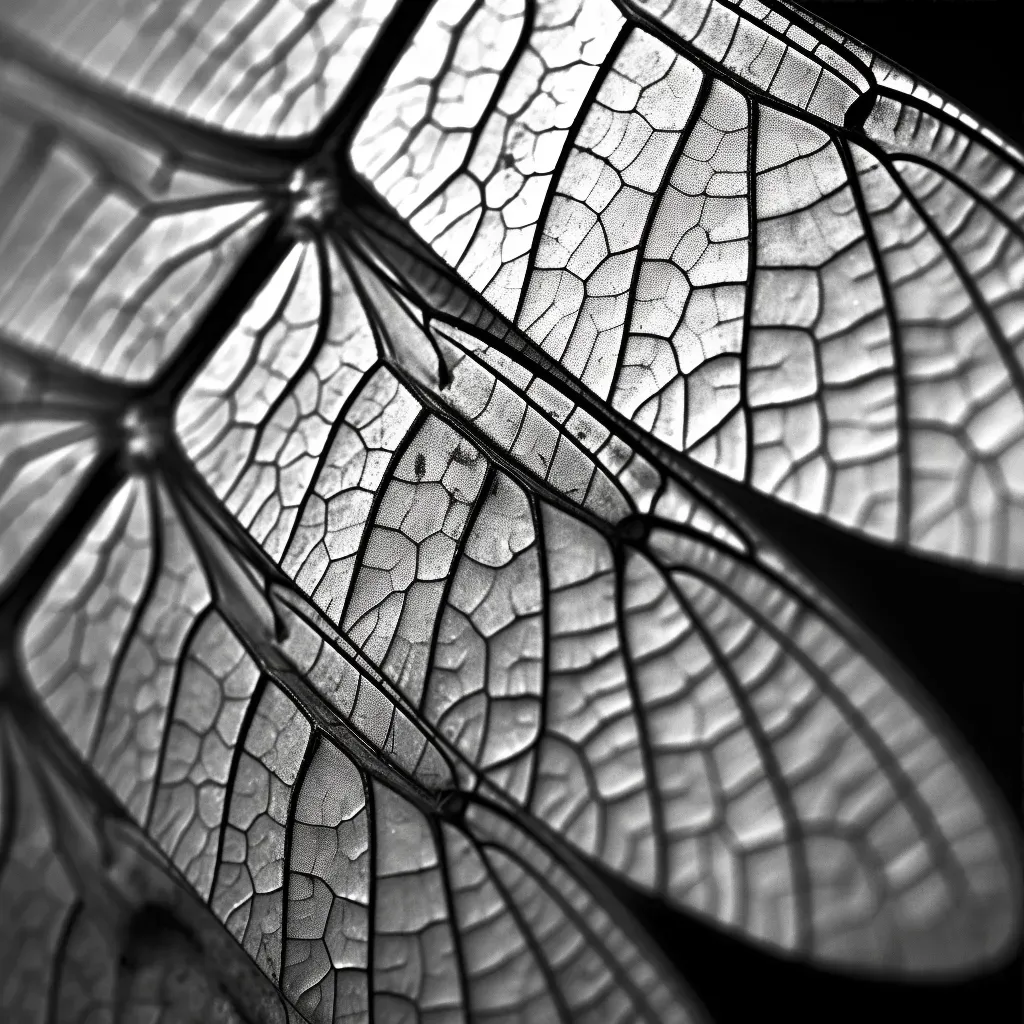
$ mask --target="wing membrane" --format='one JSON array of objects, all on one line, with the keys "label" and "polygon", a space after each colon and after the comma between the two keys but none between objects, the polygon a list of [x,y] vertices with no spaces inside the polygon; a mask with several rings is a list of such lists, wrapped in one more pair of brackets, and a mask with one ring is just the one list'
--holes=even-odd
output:
[{"label": "wing membrane", "polygon": [[[1004,838],[998,809],[955,747],[938,738],[904,676],[879,655],[866,654],[860,632],[794,570],[742,518],[704,498],[692,479],[647,457],[579,394],[507,357],[481,334],[439,318],[418,302],[416,289],[366,255],[350,254],[333,266],[355,283],[348,301],[374,295],[369,312],[384,368],[366,372],[361,386],[368,398],[406,396],[366,492],[367,441],[357,441],[361,396],[312,475],[293,538],[321,568],[287,550],[280,564],[337,629],[336,644],[350,644],[452,757],[461,787],[500,793],[576,851],[647,891],[784,950],[840,963],[941,971],[996,956],[1017,934],[1015,856]],[[421,361],[410,370],[402,360],[418,330],[420,351],[436,350],[442,371],[431,381]],[[346,714],[352,700],[329,693],[319,675],[313,683],[328,702]]]},{"label": "wing membrane", "polygon": [[[5,14],[55,54],[0,40],[1,110],[16,143],[0,172],[6,210],[0,242],[10,265],[0,318],[0,631],[6,638],[0,826],[0,900],[14,922],[3,1006],[38,1021],[120,1012],[246,1015],[246,1019],[699,1019],[702,1013],[604,884],[611,879],[768,947],[813,963],[915,976],[983,970],[1007,955],[1021,929],[1018,836],[969,755],[905,674],[716,488],[715,470],[857,533],[984,566],[1019,569],[1023,369],[1020,362],[1021,156],[987,128],[861,47],[781,6],[749,3],[471,3],[432,6],[353,139],[328,139],[330,160],[306,162],[348,81],[392,9],[315,8],[284,29],[280,4],[251,5],[220,45],[216,19],[183,42],[188,14],[112,17],[161,39],[153,53],[76,35],[44,40],[36,14]],[[143,889],[127,891],[94,848],[146,849]],[[320,65],[300,72],[301,48],[325,31]],[[229,85],[242,58],[255,64],[245,89]],[[251,982],[249,958],[286,998]],[[292,148],[241,136],[306,136]]]},{"label": "wing membrane", "polygon": [[[81,766],[72,763],[50,725],[8,704],[0,721],[0,786],[0,899],[4,908],[2,947],[5,959],[3,1006],[12,1019],[27,1022],[68,1022],[136,1015],[175,1015],[184,1020],[219,1019],[276,1022],[285,1020],[280,998],[230,942],[201,905],[169,875],[163,861]],[[218,965],[211,970],[204,957]]]},{"label": "wing membrane", "polygon": [[68,84],[50,80],[4,45],[0,51],[4,91],[0,114],[8,143],[0,177],[5,213],[1,233],[4,265],[0,327],[14,338],[102,376],[140,383],[155,376],[181,347],[204,308],[225,283],[266,220],[266,198],[247,181],[225,176],[215,155],[190,159],[183,142],[151,130],[148,138],[136,129],[137,116],[113,97],[100,105],[87,88],[77,93]]},{"label": "wing membrane", "polygon": [[325,739],[313,750],[297,800],[293,829],[283,990],[310,1021],[336,1019],[342,1007],[372,1000],[374,1015],[387,1018],[413,1012],[428,1020],[503,1017],[508,1019],[599,1020],[688,1019],[678,994],[667,989],[590,893],[514,824],[492,810],[475,806],[462,823],[437,822],[389,788],[364,778],[342,752]]},{"label": "wing membrane", "polygon": [[[2,613],[21,640],[7,686],[23,703],[41,699],[58,730],[50,742],[74,750],[138,827],[144,829],[207,909],[306,1019],[407,1009],[440,1019],[497,1012],[514,1017],[541,1011],[558,1019],[685,1019],[700,1013],[651,951],[635,943],[630,916],[598,905],[583,868],[550,854],[499,807],[478,827],[444,811],[457,784],[451,758],[403,697],[415,672],[396,673],[381,651],[400,647],[417,622],[382,615],[376,643],[358,629],[372,548],[361,544],[349,603],[336,606],[354,625],[335,633],[215,498],[240,479],[207,459],[212,485],[186,463],[164,421],[147,420],[133,404],[127,428],[98,431],[106,481],[93,469],[88,503],[74,500],[37,541],[37,557],[55,568],[49,579],[16,572]],[[30,930],[48,885],[25,885],[22,848],[54,815],[6,804],[3,820],[9,830],[22,822],[32,835],[14,839],[4,898],[30,962],[4,1000],[45,1020],[81,1007],[176,1007],[173,979],[193,978],[192,1011],[229,1013],[235,994],[174,931],[151,950],[137,943],[122,967],[125,922],[108,927],[82,912],[74,890],[51,914],[52,935]],[[407,420],[369,495],[378,505],[370,530],[383,528],[380,495],[402,475],[430,491],[412,500],[407,521],[434,522],[438,487],[452,495],[445,515],[453,551],[485,469],[466,441],[456,472],[443,483],[438,454],[457,440],[455,430],[422,409]],[[239,403],[253,414],[253,437],[286,401],[308,402],[315,367],[333,366],[368,324],[351,288],[336,309],[345,330],[320,332],[297,360],[310,370],[295,391]],[[178,421],[203,440],[201,425],[229,423],[203,388],[220,379],[223,396],[251,386],[252,375],[214,373],[224,362],[218,350],[181,403],[195,413]],[[370,861],[359,861],[359,834],[338,832],[354,814],[331,816],[328,795],[368,807]],[[348,380],[349,398],[358,386],[369,409],[383,370],[378,353]],[[42,417],[61,391],[38,389],[21,414]],[[483,933],[510,946],[466,956]],[[441,552],[418,559],[440,578],[447,573]],[[273,279],[266,286],[291,298],[302,293]],[[329,882],[349,903],[331,912]],[[288,299],[267,306],[288,325]],[[238,334],[258,354],[260,330]],[[328,871],[327,850],[351,852]],[[431,599],[413,590],[409,603],[425,610]],[[99,898],[89,879],[76,882],[90,899]],[[282,273],[301,273],[302,250]],[[82,948],[100,926],[104,942]],[[87,791],[81,804],[90,813],[97,797]],[[383,392],[393,397],[400,386],[393,376]],[[193,447],[198,460],[217,445]],[[44,770],[21,771],[30,784]],[[394,681],[374,668],[382,659]],[[31,1002],[48,989],[54,1001]],[[325,248],[311,246],[314,264]]]},{"label": "wing membrane", "polygon": [[[516,131],[489,142],[493,113],[459,147],[460,162],[443,183],[409,166],[399,194],[378,171],[392,135],[378,128],[406,88],[398,68],[354,145],[355,164],[423,239],[475,289],[587,388],[670,446],[721,473],[850,530],[898,545],[995,568],[1018,569],[1021,556],[1019,452],[1024,441],[1024,384],[1016,303],[1022,252],[1020,155],[970,118],[868,54],[768,5],[709,3],[621,3],[626,25],[609,15],[601,35],[608,54],[547,175],[522,176]],[[500,109],[543,36],[534,25],[520,51],[513,52]],[[592,47],[582,12],[571,29],[581,48]]]}]

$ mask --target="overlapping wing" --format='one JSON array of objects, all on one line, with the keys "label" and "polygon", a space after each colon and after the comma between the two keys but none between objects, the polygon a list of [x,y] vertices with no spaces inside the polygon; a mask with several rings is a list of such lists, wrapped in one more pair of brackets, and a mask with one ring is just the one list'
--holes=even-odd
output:
[{"label": "overlapping wing", "polygon": [[[352,163],[386,199],[383,223],[343,167],[339,191],[327,165],[219,129],[288,136],[313,130],[351,74],[353,49],[330,47],[322,88],[298,66],[227,89],[219,59],[298,59],[316,19],[375,33],[386,16],[328,4],[279,33],[277,4],[254,5],[209,61],[174,18],[146,22],[168,47],[95,57],[84,34],[55,45],[69,64],[106,69],[117,96],[3,39],[3,115],[16,139],[3,172],[5,285],[0,293],[0,696],[4,737],[0,888],[16,965],[1,1003],[40,1021],[126,1004],[177,1009],[174,978],[194,980],[199,1018],[261,989],[207,977],[191,937],[133,911],[110,925],[90,909],[117,888],[79,877],[46,794],[70,785],[72,817],[127,812],[199,898],[186,931],[231,935],[286,996],[289,1018],[684,1020],[701,1014],[600,880],[606,874],[771,947],[819,963],[908,974],[977,970],[1005,956],[1021,930],[1018,842],[1008,815],[948,728],[844,614],[708,484],[708,465],[844,526],[918,550],[1014,569],[1019,561],[1018,154],[967,117],[834,33],[756,4],[466,3],[433,7],[352,146]],[[142,921],[160,940],[123,969],[113,964]],[[71,751],[89,766],[81,786],[47,781]],[[456,272],[448,276],[403,235],[398,213]],[[169,92],[152,88],[163,60],[182,69]],[[41,22],[12,13],[38,39]],[[273,998],[249,1018],[281,1013]]]},{"label": "overlapping wing", "polygon": [[510,5],[475,4],[476,17],[451,26],[438,7],[421,30],[422,46],[442,35],[502,74],[479,75],[479,88],[458,92],[459,68],[442,69],[433,92],[422,89],[417,42],[397,67],[353,144],[353,165],[465,281],[594,394],[668,445],[711,468],[848,529],[891,543],[992,568],[1022,568],[1024,390],[1019,303],[1024,263],[1024,160],[1018,151],[949,102],[868,52],[779,5],[724,0],[611,2],[516,7],[517,45],[508,49],[513,32],[474,35],[475,25]]},{"label": "overlapping wing", "polygon": [[[195,946],[191,930],[224,928],[289,1001],[297,1019],[389,1018],[408,1013],[428,1019],[689,1020],[701,1013],[627,915],[570,852],[551,849],[519,823],[513,807],[480,801],[464,811],[450,800],[473,766],[459,766],[363,650],[329,625],[271,557],[299,559],[299,495],[307,508],[324,451],[364,442],[362,490],[378,507],[392,476],[377,456],[391,445],[409,446],[400,406],[419,424],[434,491],[421,495],[420,513],[432,517],[437,496],[448,493],[451,524],[470,506],[474,459],[440,485],[428,431],[450,438],[388,370],[337,249],[317,238],[294,247],[182,396],[175,393],[176,362],[154,389],[112,382],[9,341],[0,374],[13,438],[4,542],[26,556],[6,562],[0,608],[5,639],[3,703],[45,733],[48,746],[22,764],[34,743],[14,740],[5,762],[8,792],[0,812],[0,892],[11,959],[2,1006],[25,1020],[79,1019],[91,1012],[166,1012],[197,1020],[245,1011],[248,1019],[274,1019],[254,1011],[259,985],[237,1000],[233,986],[203,965],[208,945]],[[90,781],[70,811],[95,816],[99,807],[145,833],[168,861],[152,853],[155,877],[180,876],[200,903],[183,926],[177,901],[145,936],[135,934],[167,901],[143,892],[111,921],[95,919],[114,883],[68,876],[89,860],[71,841],[43,876],[65,809],[44,808],[50,749]],[[52,466],[63,457],[70,482],[55,481]],[[160,407],[176,400],[175,433]],[[429,476],[411,455],[416,482]]]},{"label": "overlapping wing", "polygon": [[6,1018],[21,1024],[146,1019],[251,1021],[284,1024],[282,1000],[189,891],[171,877],[164,862],[89,773],[72,759],[51,725],[11,698],[11,679],[5,679],[6,697],[0,720],[0,900],[4,922],[0,942],[4,965],[0,997]]},{"label": "overlapping wing", "polygon": [[0,168],[0,260],[0,329],[15,340],[110,378],[139,382],[153,378],[179,349],[264,230],[275,190],[286,191],[289,171],[284,161],[241,156],[226,142],[202,128],[182,129],[157,117],[148,120],[130,104],[53,75],[47,65],[0,35],[0,126],[6,143]]},{"label": "overlapping wing", "polygon": [[310,1022],[346,1019],[371,1003],[373,1019],[471,1020],[486,1019],[582,1021],[692,1020],[681,998],[615,923],[594,892],[588,890],[512,820],[486,807],[473,806],[459,825],[438,819],[364,773],[328,739],[312,744],[298,782],[289,834],[281,989]]},{"label": "overlapping wing", "polygon": [[[512,1019],[687,1020],[699,1012],[610,899],[601,900],[584,869],[551,853],[499,806],[448,815],[445,802],[456,786],[449,758],[380,676],[360,674],[353,647],[320,623],[312,606],[251,554],[199,480],[188,483],[191,466],[153,459],[114,464],[123,477],[88,515],[79,496],[37,542],[36,567],[57,563],[49,579],[14,578],[0,613],[18,638],[4,692],[36,722],[32,704],[41,700],[62,736],[50,740],[66,759],[73,749],[265,974],[307,1021],[410,1013],[437,1020],[478,1019],[493,1012]],[[25,766],[10,754],[9,789],[0,818],[9,838],[0,861],[6,938],[18,945],[3,1006],[33,1021],[73,1019],[91,1006],[168,1004],[195,1019],[239,1005],[178,935],[117,969],[126,923],[100,931],[104,946],[91,945],[100,926],[78,909],[81,888],[103,905],[88,879],[69,889],[62,876],[27,876],[45,862],[44,833],[55,821],[29,789],[45,783],[45,765]],[[176,1007],[186,989],[192,1003]]]},{"label": "overlapping wing", "polygon": [[[868,647],[857,630],[742,519],[707,498],[683,467],[657,463],[580,393],[504,354],[495,335],[437,314],[354,239],[298,249],[182,397],[187,449],[251,534],[266,543],[286,515],[291,536],[269,546],[285,574],[319,607],[325,622],[399,694],[403,707],[446,747],[461,788],[509,799],[547,835],[638,887],[783,950],[824,961],[909,971],[948,970],[986,962],[1013,943],[1019,926],[1016,855],[997,803],[899,671]],[[296,297],[317,280],[315,252],[335,283],[320,349],[294,348],[308,368],[288,382],[272,373],[268,326],[305,322]],[[327,375],[317,365],[345,367],[345,396],[331,431],[313,415]],[[312,686],[343,715],[362,721],[354,688],[332,694],[328,672],[311,675]],[[300,395],[313,426],[298,444]],[[277,380],[258,403],[242,399],[265,380]],[[217,452],[246,454],[226,475]],[[298,495],[283,498],[285,466]],[[320,309],[322,295],[309,293],[308,309]],[[243,481],[266,479],[259,493]]]}]

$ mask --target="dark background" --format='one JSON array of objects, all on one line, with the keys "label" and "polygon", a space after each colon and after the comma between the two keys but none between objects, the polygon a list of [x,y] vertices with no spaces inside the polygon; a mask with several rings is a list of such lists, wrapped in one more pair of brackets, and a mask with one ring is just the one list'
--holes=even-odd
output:
[{"label": "dark background", "polygon": [[955,101],[979,115],[1019,144],[1024,144],[1024,76],[1022,72],[1021,32],[1017,24],[1024,19],[1024,4],[1019,0],[817,0],[800,4],[807,10],[840,28],[949,94]]},{"label": "dark background", "polygon": [[[1022,689],[1024,678],[1024,585],[903,555],[843,535],[807,517],[737,491],[741,504],[840,598],[921,683],[975,752],[1021,821]],[[778,1019],[786,1024],[850,1021],[865,1024],[912,1021],[998,1024],[1021,1021],[1022,962],[1020,956],[1002,968],[972,980],[913,985],[839,976],[761,953],[718,932],[629,895],[629,900],[644,918],[718,1024]],[[1024,142],[1024,82],[1020,36],[1013,14],[1024,15],[1024,3],[998,0],[833,0],[802,5],[933,84],[1017,142]]]}]

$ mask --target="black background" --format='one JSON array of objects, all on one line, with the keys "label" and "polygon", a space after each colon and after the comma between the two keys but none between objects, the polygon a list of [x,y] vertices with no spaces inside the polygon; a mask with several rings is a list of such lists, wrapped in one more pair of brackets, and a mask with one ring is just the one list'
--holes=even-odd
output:
[{"label": "black background", "polygon": [[845,31],[949,94],[955,101],[980,116],[1020,144],[1024,144],[1024,81],[1019,23],[1024,17],[1024,7],[1019,0],[818,0],[800,5]]},{"label": "black background", "polygon": [[[1021,818],[1022,692],[1024,657],[1024,585],[897,553],[843,535],[807,517],[737,491],[741,504],[840,598],[918,680],[981,760],[1020,822]],[[715,930],[623,893],[646,922],[718,1024],[768,1019],[784,1022],[949,1022],[982,1021],[986,1024],[1021,1020],[1022,962],[1020,956],[1003,967],[968,981],[947,980],[925,986],[840,976],[762,953]],[[1024,14],[1024,5],[993,0],[833,0],[802,5],[927,80],[1016,141],[1024,141],[1024,85],[1014,13]]]}]

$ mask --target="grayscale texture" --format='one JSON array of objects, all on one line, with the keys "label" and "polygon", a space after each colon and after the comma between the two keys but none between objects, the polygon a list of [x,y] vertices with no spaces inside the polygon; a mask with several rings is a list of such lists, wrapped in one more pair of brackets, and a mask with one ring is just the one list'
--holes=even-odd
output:
[{"label": "grayscale texture", "polygon": [[620,893],[637,893],[786,958],[901,980],[977,974],[1013,955],[1021,929],[1020,842],[1011,814],[956,732],[907,673],[730,494],[723,479],[910,555],[1020,576],[1024,562],[1024,155],[949,100],[860,45],[784,4],[741,0],[473,0],[119,5],[9,4],[0,15],[0,897],[0,1010],[16,1024],[89,1020],[371,1022],[707,1020],[705,1011]]}]

